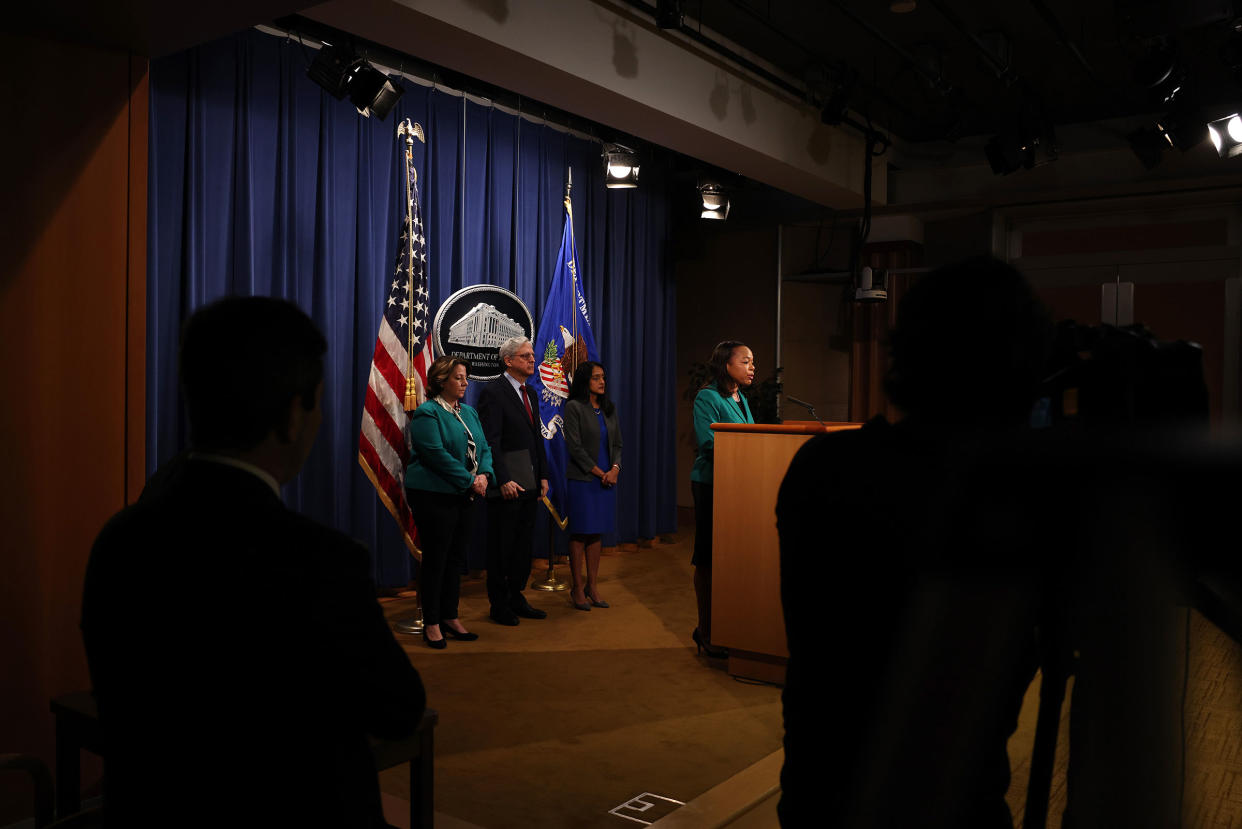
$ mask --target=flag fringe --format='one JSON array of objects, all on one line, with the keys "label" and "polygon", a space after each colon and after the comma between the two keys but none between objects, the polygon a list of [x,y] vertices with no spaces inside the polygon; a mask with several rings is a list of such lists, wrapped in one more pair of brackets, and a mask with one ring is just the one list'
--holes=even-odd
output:
[{"label": "flag fringe", "polygon": [[[373,485],[380,500],[400,526],[402,522],[399,509],[394,505],[379,483],[374,472],[360,451],[358,461],[364,472]],[[402,527],[401,529],[403,540],[413,556],[421,563],[422,557],[422,552],[414,542],[409,533]]]}]

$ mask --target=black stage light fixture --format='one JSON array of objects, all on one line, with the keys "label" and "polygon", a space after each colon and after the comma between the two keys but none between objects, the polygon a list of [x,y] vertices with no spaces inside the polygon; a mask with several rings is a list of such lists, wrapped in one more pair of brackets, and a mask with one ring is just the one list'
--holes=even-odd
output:
[{"label": "black stage light fixture", "polygon": [[990,139],[983,150],[994,174],[1001,175],[1007,175],[1021,168],[1034,166],[1034,156],[1028,143],[1014,135],[997,135]]},{"label": "black stage light fixture", "polygon": [[1180,151],[1185,152],[1200,144],[1207,136],[1206,120],[1201,112],[1190,106],[1175,107],[1156,123],[1156,127],[1167,139],[1169,143]]},{"label": "black stage light fixture", "polygon": [[398,86],[386,75],[364,60],[354,68],[348,87],[350,100],[365,118],[373,115],[383,121],[404,92],[403,87]]},{"label": "black stage light fixture", "polygon": [[1222,63],[1229,68],[1234,83],[1242,86],[1242,32],[1236,27],[1219,49],[1219,56]]},{"label": "black stage light fixture", "polygon": [[730,209],[730,201],[724,194],[723,188],[715,182],[706,182],[698,187],[701,199],[701,207],[700,218],[706,220],[726,220]]},{"label": "black stage light fixture", "polygon": [[848,70],[838,81],[821,109],[821,122],[826,125],[840,125],[847,116],[848,107],[854,95],[854,91],[857,84],[857,75],[852,70]]},{"label": "black stage light fixture", "polygon": [[605,144],[603,155],[605,166],[605,186],[610,189],[631,189],[637,187],[640,163],[634,151],[620,144]]},{"label": "black stage light fixture", "polygon": [[1153,101],[1167,107],[1173,106],[1182,97],[1186,87],[1187,75],[1186,69],[1173,51],[1171,44],[1164,43],[1139,60],[1134,67],[1133,74],[1134,82],[1145,88]]},{"label": "black stage light fixture", "polygon": [[1220,157],[1229,158],[1242,154],[1242,116],[1235,113],[1208,123],[1207,128],[1211,140]]},{"label": "black stage light fixture", "polygon": [[1007,175],[1020,168],[1031,169],[1057,160],[1059,151],[1052,122],[1043,119],[1025,122],[1029,124],[1038,124],[1038,128],[1020,125],[1015,131],[994,136],[985,146],[984,151],[995,175]]},{"label": "black stage light fixture", "polygon": [[657,0],[656,7],[656,24],[661,29],[679,29],[682,25],[684,18],[684,0]]},{"label": "black stage light fixture", "polygon": [[1170,139],[1158,127],[1145,127],[1134,131],[1127,135],[1128,142],[1132,150],[1146,169],[1153,169],[1162,159],[1164,151],[1172,146]]},{"label": "black stage light fixture", "polygon": [[351,50],[324,43],[315,56],[307,72],[308,77],[314,82],[338,100],[343,100],[351,78],[351,72],[358,59]]}]

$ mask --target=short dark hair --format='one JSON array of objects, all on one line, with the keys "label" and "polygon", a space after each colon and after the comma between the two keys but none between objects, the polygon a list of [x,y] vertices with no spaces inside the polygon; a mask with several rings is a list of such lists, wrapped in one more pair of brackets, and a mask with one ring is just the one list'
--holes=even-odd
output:
[{"label": "short dark hair", "polygon": [[899,303],[896,325],[890,336],[890,364],[884,385],[892,404],[926,421],[1014,422],[1029,415],[1042,381],[1052,341],[1051,317],[1018,270],[988,255],[935,270],[917,281]]},{"label": "short dark hair", "polygon": [[189,416],[192,445],[199,449],[251,449],[272,433],[286,436],[289,403],[296,397],[307,411],[314,409],[317,389],[323,377],[323,359],[327,341],[309,317],[293,303],[275,298],[228,296],[194,312],[183,326],[179,358],[181,386]]},{"label": "short dark hair", "polygon": [[[601,363],[588,360],[579,364],[575,370],[569,392],[568,399],[589,402],[590,396],[589,382],[595,366],[606,371]],[[607,415],[611,416],[615,410],[615,406],[607,397],[606,393],[600,397],[600,409]]]},{"label": "short dark hair", "polygon": [[463,358],[450,355],[443,355],[435,360],[427,371],[427,392],[429,397],[436,397],[442,392],[444,384],[457,365],[466,366],[467,376],[471,370],[471,364]]},{"label": "short dark hair", "polygon": [[712,378],[705,384],[704,388],[715,387],[720,394],[725,395],[729,393],[729,387],[737,382],[728,374],[728,364],[735,349],[746,346],[743,342],[731,340],[725,340],[716,345],[708,362],[708,368]]}]

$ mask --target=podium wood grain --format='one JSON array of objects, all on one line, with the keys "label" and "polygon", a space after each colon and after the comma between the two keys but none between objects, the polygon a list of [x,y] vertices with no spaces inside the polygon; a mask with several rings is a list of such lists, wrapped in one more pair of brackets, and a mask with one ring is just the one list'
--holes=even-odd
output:
[{"label": "podium wood grain", "polygon": [[796,422],[776,425],[715,424],[712,604],[712,643],[730,648],[730,673],[783,683],[784,660],[788,657],[780,596],[780,566],[775,514],[776,496],[790,462],[800,447],[815,434],[857,428],[861,424]]}]

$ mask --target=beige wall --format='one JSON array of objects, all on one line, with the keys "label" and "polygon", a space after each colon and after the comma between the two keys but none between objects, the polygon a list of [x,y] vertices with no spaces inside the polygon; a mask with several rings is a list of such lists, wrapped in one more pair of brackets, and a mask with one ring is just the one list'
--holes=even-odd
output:
[{"label": "beige wall", "polygon": [[[133,495],[142,481],[147,119],[146,63],[120,53],[2,34],[0,40],[0,75],[9,112],[21,115],[0,132],[0,156],[6,163],[3,219],[0,223],[0,332],[0,382],[6,401],[0,412],[0,455],[5,464],[0,505],[4,549],[0,564],[0,751],[34,754],[53,765],[53,728],[49,697],[89,686],[78,626],[84,569],[91,544],[101,525]],[[0,826],[32,813],[31,789],[19,774],[0,776]],[[97,782],[98,765],[84,782]]]}]

